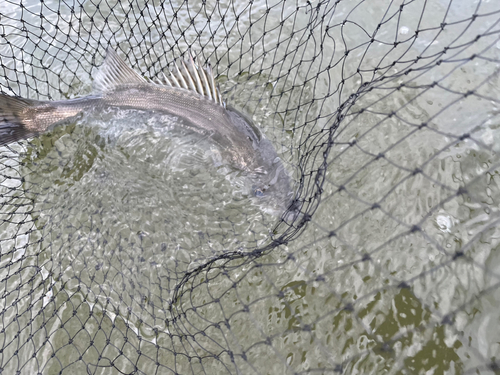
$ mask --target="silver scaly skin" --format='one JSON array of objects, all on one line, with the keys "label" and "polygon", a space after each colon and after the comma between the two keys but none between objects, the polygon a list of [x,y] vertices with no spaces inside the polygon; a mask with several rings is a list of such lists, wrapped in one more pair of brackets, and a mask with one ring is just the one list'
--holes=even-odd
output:
[{"label": "silver scaly skin", "polygon": [[292,195],[288,176],[271,143],[263,137],[253,124],[240,113],[226,106],[216,85],[210,66],[205,69],[198,66],[190,55],[190,60],[175,65],[169,75],[156,82],[146,80],[129,67],[113,50],[108,48],[106,58],[94,77],[94,95],[70,100],[58,101],[39,101],[0,94],[0,146],[45,132],[50,127],[62,121],[69,120],[82,112],[103,110],[111,107],[149,111],[177,116],[181,125],[210,138],[218,147],[223,158],[234,167],[249,174],[254,180],[254,194],[259,197],[268,195],[266,189],[280,193],[276,197],[283,209],[287,206]]}]

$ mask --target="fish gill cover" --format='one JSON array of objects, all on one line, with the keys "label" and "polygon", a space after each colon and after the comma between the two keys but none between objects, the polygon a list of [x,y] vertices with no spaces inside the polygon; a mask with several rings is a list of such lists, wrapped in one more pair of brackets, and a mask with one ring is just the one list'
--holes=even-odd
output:
[{"label": "fish gill cover", "polygon": [[0,10],[0,86],[2,93],[37,100],[64,100],[91,94],[93,77],[110,46],[142,77],[159,80],[171,62],[191,50],[200,64],[211,63],[226,103],[252,121],[278,155],[291,179],[297,215],[276,215],[248,194],[242,175],[223,163],[209,141],[178,128],[176,118],[140,111],[109,109],[97,114],[87,113],[36,138],[0,147],[0,372],[8,374],[138,374],[459,373],[499,373],[500,329],[499,180],[499,119],[500,3],[493,1],[225,1],[3,1]]}]

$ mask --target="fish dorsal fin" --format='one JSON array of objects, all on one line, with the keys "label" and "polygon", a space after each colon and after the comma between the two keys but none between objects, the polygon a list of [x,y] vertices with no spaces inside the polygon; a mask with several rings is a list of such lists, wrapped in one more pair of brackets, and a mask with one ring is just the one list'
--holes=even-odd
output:
[{"label": "fish dorsal fin", "polygon": [[216,85],[215,80],[211,66],[208,64],[206,68],[199,66],[195,61],[190,51],[188,51],[188,60],[174,61],[170,68],[168,76],[162,72],[162,77],[159,78],[160,83],[168,86],[180,88],[196,92],[201,95],[219,104],[225,108],[226,104],[222,97],[218,86]]},{"label": "fish dorsal fin", "polygon": [[103,93],[113,90],[121,86],[133,84],[142,84],[147,83],[146,79],[141,76],[126,64],[118,55],[114,50],[108,47],[106,51],[106,56],[102,64],[94,76],[93,88],[97,91]]}]

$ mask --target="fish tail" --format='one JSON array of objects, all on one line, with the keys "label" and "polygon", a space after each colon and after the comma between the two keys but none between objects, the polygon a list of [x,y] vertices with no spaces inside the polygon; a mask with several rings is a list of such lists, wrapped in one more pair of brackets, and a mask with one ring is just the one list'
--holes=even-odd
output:
[{"label": "fish tail", "polygon": [[38,101],[11,96],[4,94],[0,94],[0,146],[1,146],[27,138],[32,137],[38,133],[28,126],[31,121],[29,114],[29,109],[34,107]]}]

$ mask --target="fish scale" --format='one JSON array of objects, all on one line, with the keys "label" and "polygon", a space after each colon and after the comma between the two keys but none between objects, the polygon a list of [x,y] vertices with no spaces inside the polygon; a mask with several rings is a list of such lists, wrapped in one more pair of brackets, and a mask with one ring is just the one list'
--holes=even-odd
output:
[{"label": "fish scale", "polygon": [[218,149],[223,159],[235,168],[246,173],[252,177],[254,195],[261,197],[273,184],[279,206],[287,205],[291,198],[289,178],[272,144],[264,138],[250,120],[233,108],[227,107],[216,84],[210,66],[204,69],[197,65],[191,55],[188,60],[180,64],[174,63],[174,67],[161,83],[147,80],[132,69],[120,58],[114,50],[108,48],[105,60],[94,76],[94,93],[89,96],[64,101],[39,101],[0,94],[0,146],[41,134],[53,126],[72,119],[81,113],[91,112],[98,113],[109,108],[118,108],[140,110],[155,113],[164,113],[178,118],[178,125],[209,138]]}]

